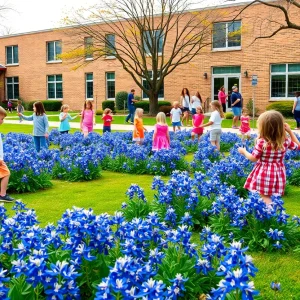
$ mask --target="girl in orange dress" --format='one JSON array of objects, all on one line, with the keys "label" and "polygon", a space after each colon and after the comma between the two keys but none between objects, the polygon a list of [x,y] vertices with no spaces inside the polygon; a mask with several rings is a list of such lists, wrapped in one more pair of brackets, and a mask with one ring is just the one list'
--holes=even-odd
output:
[{"label": "girl in orange dress", "polygon": [[147,130],[143,125],[143,119],[142,121],[143,113],[143,109],[139,108],[137,108],[135,112],[134,122],[133,139],[136,143],[141,145],[143,143],[144,139],[144,131],[148,131]]}]

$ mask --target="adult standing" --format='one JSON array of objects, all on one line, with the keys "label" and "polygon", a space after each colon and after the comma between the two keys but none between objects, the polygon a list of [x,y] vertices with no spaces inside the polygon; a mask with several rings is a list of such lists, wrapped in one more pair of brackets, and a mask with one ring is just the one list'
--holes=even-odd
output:
[{"label": "adult standing", "polygon": [[189,126],[189,113],[191,109],[190,100],[190,94],[188,89],[187,88],[183,88],[181,94],[181,102],[183,115],[182,120],[182,124],[184,127],[183,121],[186,120],[186,126]]},{"label": "adult standing", "polygon": [[233,118],[232,128],[237,129],[238,127],[238,121],[241,115],[242,103],[242,95],[238,92],[238,88],[237,86],[233,86],[232,88],[231,101],[231,106],[234,117]]},{"label": "adult standing", "polygon": [[192,115],[195,115],[196,113],[196,108],[200,106],[202,109],[202,99],[200,94],[199,91],[197,91],[194,96],[191,97],[191,103],[192,111]]},{"label": "adult standing", "polygon": [[[135,112],[135,108],[134,103],[138,101],[134,99],[135,90],[133,89],[130,90],[132,91],[128,94],[128,98],[127,101],[129,113],[126,118],[126,122],[132,124],[133,124],[133,121]],[[130,118],[130,122],[129,120]]]},{"label": "adult standing", "polygon": [[300,92],[295,92],[295,98],[293,107],[292,112],[294,115],[294,117],[296,121],[296,128],[294,129],[299,130],[300,130]]},{"label": "adult standing", "polygon": [[225,114],[226,112],[226,100],[227,96],[225,92],[225,87],[223,86],[221,86],[218,93],[218,99],[221,105],[222,105],[223,111]]}]

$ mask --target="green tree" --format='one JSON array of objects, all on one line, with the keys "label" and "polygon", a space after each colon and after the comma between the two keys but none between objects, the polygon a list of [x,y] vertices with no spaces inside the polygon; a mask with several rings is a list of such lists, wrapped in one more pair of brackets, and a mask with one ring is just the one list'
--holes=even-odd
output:
[{"label": "green tree", "polygon": [[[102,57],[113,56],[120,62],[124,70],[129,73],[136,84],[149,97],[150,105],[150,114],[156,114],[158,110],[158,100],[159,92],[167,76],[180,66],[190,63],[200,52],[203,48],[211,43],[211,24],[218,18],[212,10],[203,10],[195,11],[190,9],[190,3],[185,0],[120,0],[113,2],[104,0],[101,4],[77,11],[74,16],[64,19],[67,25],[76,25],[73,32],[69,32],[76,44],[72,45],[72,50],[62,55],[63,59],[70,59],[79,66],[83,63],[82,55],[90,55],[95,60]],[[87,36],[91,38],[83,51],[82,46],[78,41],[82,41]]]}]

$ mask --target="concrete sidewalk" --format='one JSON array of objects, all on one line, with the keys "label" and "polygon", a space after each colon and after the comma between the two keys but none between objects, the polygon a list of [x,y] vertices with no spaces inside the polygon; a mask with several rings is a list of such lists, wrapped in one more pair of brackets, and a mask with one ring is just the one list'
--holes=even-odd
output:
[{"label": "concrete sidewalk", "polygon": [[[110,129],[117,131],[129,131],[133,130],[133,125],[129,124],[112,124]],[[32,121],[28,121],[24,120],[20,123],[19,124],[19,120],[13,120],[5,119],[5,123],[8,124],[17,124],[21,126],[26,125],[32,125],[33,123]],[[222,128],[223,133],[224,132],[230,132],[239,134],[239,130],[238,129],[226,128]],[[49,126],[53,128],[58,128],[60,124],[60,122],[49,121]],[[80,129],[80,123],[78,122],[70,122],[70,124],[71,128],[76,129]],[[144,127],[149,131],[153,131],[154,129],[154,125],[145,125]],[[100,131],[103,127],[103,123],[99,124],[95,124],[94,129],[100,129]],[[192,129],[192,127],[181,127],[181,130],[186,130],[188,131]],[[209,127],[208,127],[204,129],[204,132],[209,131]],[[174,129],[170,125],[169,130],[171,131]],[[257,129],[255,129],[254,131],[253,129],[253,133],[257,133]]]}]

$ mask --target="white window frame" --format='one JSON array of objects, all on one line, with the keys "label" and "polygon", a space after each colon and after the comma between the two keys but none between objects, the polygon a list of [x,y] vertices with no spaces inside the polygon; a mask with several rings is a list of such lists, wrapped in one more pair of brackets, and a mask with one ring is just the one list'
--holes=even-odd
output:
[{"label": "white window frame", "polygon": [[[144,46],[144,37],[143,39],[143,48],[146,54],[146,56],[151,56],[151,53],[146,51],[147,50]],[[162,40],[162,45],[164,42],[164,34],[161,36]],[[161,29],[157,29],[155,30],[151,30],[154,32],[158,31],[162,31]],[[161,56],[162,54],[162,52],[158,52],[158,56]],[[150,32],[152,31],[150,30],[146,31],[145,32],[145,33]],[[151,50],[149,49],[148,49],[149,51]]]},{"label": "white window frame", "polygon": [[[17,76],[10,76],[12,77],[7,77],[5,78],[6,88],[6,99],[9,100],[17,100],[19,99],[15,97],[14,92],[14,85],[18,85],[19,88],[19,77]],[[13,98],[8,98],[8,85],[11,85],[13,89]],[[8,83],[7,80],[8,78],[12,78],[13,83],[12,81],[12,83]],[[18,78],[18,82],[16,83],[14,82],[14,78]]]},{"label": "white window frame", "polygon": [[[269,93],[270,99],[271,101],[284,100],[291,100],[291,101],[295,99],[295,97],[288,97],[288,75],[300,75],[300,71],[293,72],[289,72],[288,69],[288,65],[297,64],[299,64],[300,62],[298,63],[282,63],[270,64],[270,88]],[[286,80],[285,85],[285,97],[271,97],[272,93],[272,75],[285,75]],[[274,66],[275,65],[285,65],[285,72],[272,72],[272,66]]]},{"label": "white window frame", "polygon": [[[104,58],[108,59],[114,59],[117,57],[114,55],[117,53],[114,53],[114,54],[108,55]],[[107,41],[106,37],[110,35],[114,36],[114,47],[115,49],[115,44],[116,40],[115,42],[116,37],[115,34],[107,34],[106,33],[105,38]],[[104,46],[107,47],[107,45]]]},{"label": "white window frame", "polygon": [[[142,97],[141,96],[142,100],[149,100],[149,98],[145,98],[143,97],[143,93],[144,93],[142,89],[141,93]],[[152,78],[153,80],[153,72],[152,70],[148,70],[148,72],[152,72],[151,80]],[[142,86],[144,86],[143,83],[143,82],[147,80],[142,77]],[[164,100],[164,97],[159,97],[158,100]],[[164,95],[165,93],[165,88],[164,83],[163,81],[164,91]],[[158,79],[159,81],[160,77],[158,77]]]},{"label": "white window frame", "polygon": [[[85,73],[85,96],[86,100],[94,100],[94,98],[90,98],[87,97],[87,89],[88,85],[87,84],[88,82],[92,82],[93,84],[93,97],[94,97],[94,76],[93,72],[87,72],[89,73]],[[92,74],[93,75],[93,79],[87,79],[88,74]]]},{"label": "white window frame", "polygon": [[[18,66],[19,64],[19,49],[18,52],[18,61],[16,64],[14,61],[14,51],[13,51],[16,46],[18,49],[18,45],[9,45],[11,46],[7,46],[6,45],[5,50],[6,66]],[[14,62],[10,63],[7,63],[7,48],[12,48],[12,61]]]},{"label": "white window frame", "polygon": [[[61,54],[62,52],[62,41],[60,40],[57,40],[53,41],[47,41],[46,44],[46,62],[49,63],[60,63],[63,61],[60,59],[56,59],[57,55],[59,55],[56,52],[56,43],[60,43],[61,53],[58,53]],[[51,44],[49,43],[54,43],[54,59],[52,60],[48,60],[48,44]]]},{"label": "white window frame", "polygon": [[[56,84],[58,83],[62,83],[62,93],[63,91],[63,75],[61,74],[49,74],[51,75],[47,75],[47,100],[63,100],[63,98],[58,98],[56,97],[57,95]],[[49,94],[48,85],[50,83],[54,83],[55,85],[54,84],[55,89],[55,98],[49,98]],[[50,81],[49,83],[48,77],[50,76],[55,76],[55,81]],[[62,80],[61,81],[57,81],[56,78],[58,76],[60,75],[62,76]]]},{"label": "white window frame", "polygon": [[[230,51],[241,50],[242,42],[242,35],[241,33],[240,44],[241,44],[240,46],[228,47],[228,28],[230,24],[236,22],[240,22],[242,28],[242,21],[240,20],[234,20],[236,21],[226,22],[217,22],[213,24],[214,27],[214,24],[222,24],[220,23],[226,24],[226,46],[224,47],[219,48],[215,48],[213,47],[213,43],[214,41],[212,40],[212,51]],[[214,35],[213,33],[212,38],[213,39],[214,39]],[[214,28],[213,27],[213,32],[214,32]]]},{"label": "white window frame", "polygon": [[[115,84],[115,88],[116,86],[116,82],[115,78],[116,78],[114,75],[114,79],[109,79],[107,78],[107,74],[112,73],[116,74],[115,73],[114,71],[111,72],[107,72],[105,73],[106,85],[106,100],[115,100],[115,96],[114,98],[108,98],[108,82],[114,82]],[[116,89],[115,90],[116,92]]]}]

